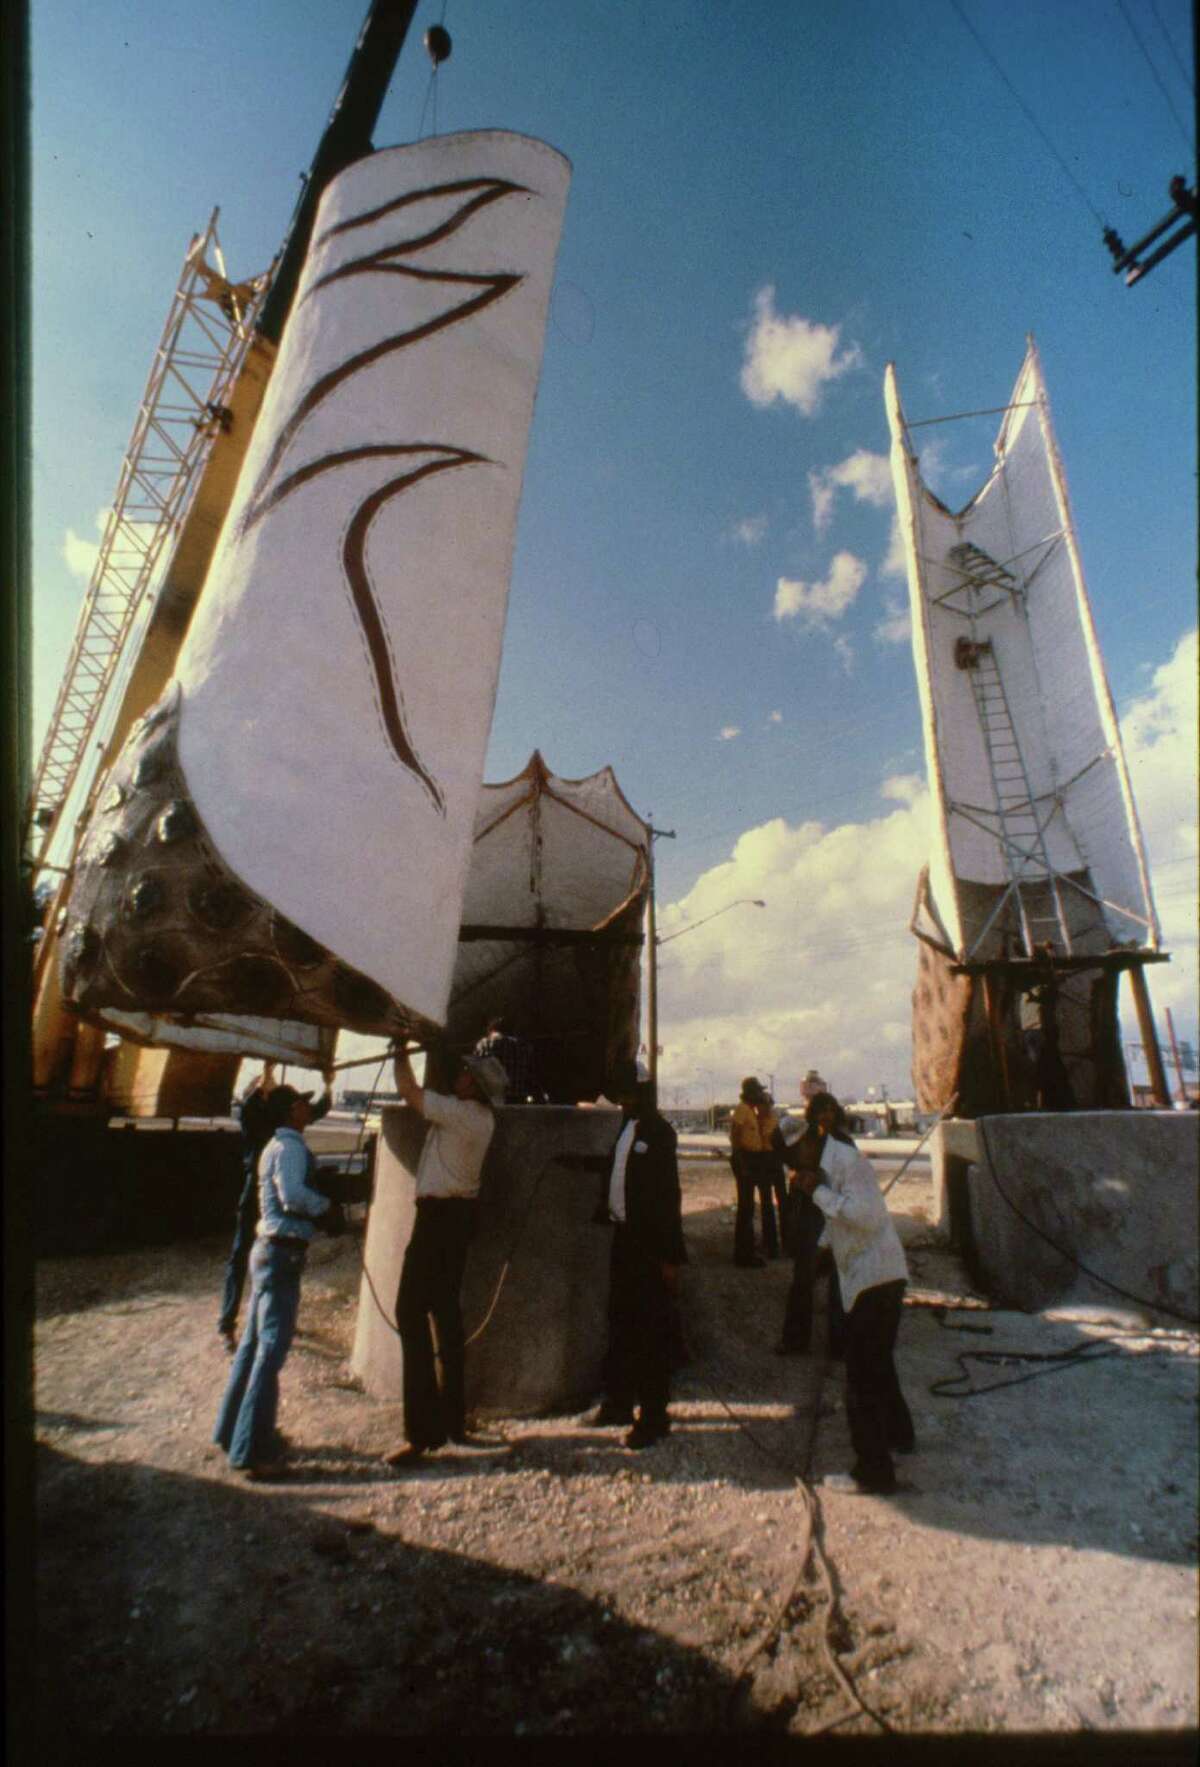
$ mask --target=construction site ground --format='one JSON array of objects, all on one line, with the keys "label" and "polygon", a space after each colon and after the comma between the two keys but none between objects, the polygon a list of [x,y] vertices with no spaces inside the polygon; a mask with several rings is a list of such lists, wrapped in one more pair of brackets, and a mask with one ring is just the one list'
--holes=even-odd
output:
[{"label": "construction site ground", "polygon": [[35,1339],[38,1760],[103,1736],[561,1736],[676,1732],[770,1737],[1084,1733],[1187,1759],[1197,1727],[1197,1335],[1150,1330],[1137,1313],[1033,1315],[987,1310],[934,1230],[928,1167],[911,1166],[888,1196],[912,1267],[897,1359],[917,1425],[918,1452],[899,1464],[911,1488],[889,1498],[824,1491],[821,1475],[850,1465],[840,1363],[774,1354],[791,1265],[732,1266],[732,1177],[721,1161],[689,1161],[683,1167],[688,1264],[681,1291],[689,1361],[676,1375],[672,1436],[640,1454],[581,1414],[483,1421],[484,1447],[448,1450],[399,1475],[382,1458],[402,1441],[401,1406],[366,1397],[349,1371],[363,1229],[315,1244],[305,1278],[299,1334],[282,1377],[281,1427],[291,1442],[290,1478],[260,1485],[230,1471],[209,1438],[229,1364],[214,1326],[226,1243],[218,1237],[170,1247],[45,1261],[38,1266]]}]

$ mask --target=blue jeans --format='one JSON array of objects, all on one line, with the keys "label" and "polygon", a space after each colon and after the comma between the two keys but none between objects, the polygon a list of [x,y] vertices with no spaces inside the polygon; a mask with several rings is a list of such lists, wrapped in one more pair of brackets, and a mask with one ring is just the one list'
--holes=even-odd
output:
[{"label": "blue jeans", "polygon": [[254,1160],[246,1164],[244,1185],[239,1199],[235,1232],[226,1268],[225,1283],[218,1329],[223,1332],[232,1331],[237,1319],[250,1254],[254,1243],[259,1216],[258,1184]]},{"label": "blue jeans", "polygon": [[290,1348],[296,1325],[306,1248],[303,1242],[289,1244],[257,1238],[250,1256],[251,1296],[246,1326],[236,1354],[214,1431],[214,1441],[228,1453],[232,1467],[243,1468],[272,1460],[274,1454],[280,1371]]}]

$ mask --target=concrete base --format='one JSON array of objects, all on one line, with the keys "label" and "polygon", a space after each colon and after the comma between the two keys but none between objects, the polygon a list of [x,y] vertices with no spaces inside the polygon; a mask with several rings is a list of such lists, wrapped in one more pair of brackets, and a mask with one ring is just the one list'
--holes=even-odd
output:
[{"label": "concrete base", "polygon": [[980,1160],[976,1120],[948,1119],[934,1127],[929,1143],[934,1203],[938,1231],[959,1245],[962,1241],[964,1224],[962,1214],[966,1204],[968,1167]]},{"label": "concrete base", "polygon": [[[494,1416],[527,1416],[584,1405],[598,1390],[607,1337],[607,1294],[611,1232],[591,1221],[602,1182],[600,1175],[570,1171],[555,1163],[558,1154],[608,1154],[620,1121],[615,1111],[558,1106],[509,1106],[500,1110],[481,1185],[479,1231],[469,1254],[463,1289],[467,1410]],[[403,1357],[393,1322],[402,1259],[413,1226],[415,1175],[425,1124],[403,1106],[383,1109],[352,1366],[371,1395],[394,1402],[401,1397]],[[506,1259],[510,1266],[497,1293]]]},{"label": "concrete base", "polygon": [[[1197,1179],[1200,1124],[1193,1113],[1117,1111],[1002,1115],[977,1120],[978,1161],[965,1170],[969,1237],[963,1248],[974,1277],[999,1304],[1031,1311],[1066,1304],[1130,1310],[1155,1324],[1170,1325],[1179,1314],[1194,1322],[1200,1314],[1200,1259],[1197,1252]],[[954,1124],[946,1141],[953,1143],[961,1125]]]}]

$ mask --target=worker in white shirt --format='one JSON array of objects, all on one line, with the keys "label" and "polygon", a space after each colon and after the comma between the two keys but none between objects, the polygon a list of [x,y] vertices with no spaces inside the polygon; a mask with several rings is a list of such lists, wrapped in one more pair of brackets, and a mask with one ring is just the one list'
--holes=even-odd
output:
[{"label": "worker in white shirt", "polygon": [[[427,1120],[429,1127],[417,1167],[415,1224],[404,1257],[396,1304],[396,1318],[403,1351],[402,1391],[407,1446],[385,1457],[391,1466],[410,1465],[448,1441],[465,1442],[464,1339],[460,1292],[469,1246],[475,1231],[482,1166],[495,1129],[495,1108],[504,1102],[507,1085],[506,1071],[495,1057],[463,1057],[450,1096],[419,1086],[404,1048],[395,1057],[395,1083],[404,1102]],[[439,1381],[429,1320],[436,1325],[440,1377]]]},{"label": "worker in white shirt", "polygon": [[827,1092],[811,1099],[806,1115],[821,1137],[796,1170],[796,1182],[824,1214],[846,1315],[847,1416],[856,1459],[849,1473],[828,1474],[823,1483],[836,1490],[885,1494],[897,1489],[892,1454],[911,1452],[915,1445],[912,1417],[900,1387],[894,1361],[894,1351],[908,1271],[903,1249],[873,1170],[844,1129],[844,1111]]}]

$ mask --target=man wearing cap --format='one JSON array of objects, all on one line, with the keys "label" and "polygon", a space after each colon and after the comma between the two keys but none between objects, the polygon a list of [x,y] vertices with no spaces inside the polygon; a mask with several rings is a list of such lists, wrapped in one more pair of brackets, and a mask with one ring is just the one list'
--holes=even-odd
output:
[{"label": "man wearing cap", "polygon": [[[266,1061],[261,1075],[252,1080],[235,1107],[240,1121],[244,1182],[238,1205],[234,1237],[227,1263],[218,1330],[230,1355],[235,1353],[237,1342],[237,1317],[259,1218],[258,1162],[275,1129],[271,1098],[277,1087],[274,1062]],[[324,1072],[325,1090],[314,1104],[312,1091],[302,1094],[310,1103],[309,1123],[317,1121],[326,1115],[332,1104],[332,1068]]]},{"label": "man wearing cap", "polygon": [[[482,1166],[495,1129],[494,1109],[504,1101],[508,1081],[503,1066],[493,1057],[463,1057],[450,1096],[418,1085],[406,1049],[395,1053],[395,1081],[403,1101],[427,1120],[429,1128],[417,1166],[415,1224],[404,1258],[396,1303],[396,1318],[403,1351],[403,1394],[406,1446],[385,1458],[393,1466],[410,1465],[448,1441],[467,1441],[465,1419],[464,1338],[460,1291],[470,1241],[475,1231]],[[429,1319],[435,1323],[441,1371],[439,1383]]]},{"label": "man wearing cap", "polygon": [[273,1089],[270,1103],[274,1132],[262,1152],[258,1165],[259,1223],[249,1262],[252,1288],[246,1326],[233,1363],[212,1439],[227,1452],[231,1466],[253,1478],[277,1477],[283,1470],[281,1444],[276,1428],[280,1373],[294,1334],[300,1299],[301,1278],[315,1220],[331,1208],[330,1200],[313,1187],[315,1163],[302,1135],[311,1118],[311,1093],[302,1094],[286,1084]]}]

